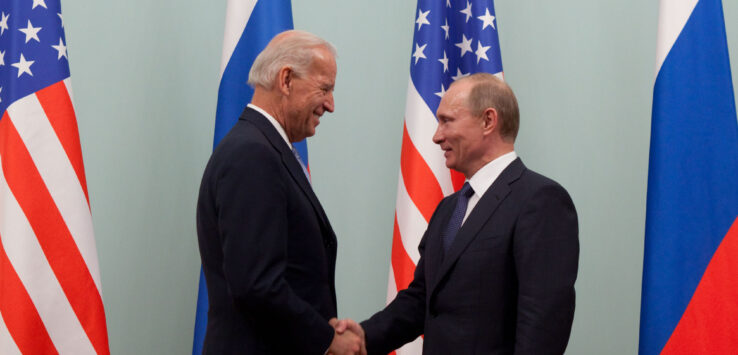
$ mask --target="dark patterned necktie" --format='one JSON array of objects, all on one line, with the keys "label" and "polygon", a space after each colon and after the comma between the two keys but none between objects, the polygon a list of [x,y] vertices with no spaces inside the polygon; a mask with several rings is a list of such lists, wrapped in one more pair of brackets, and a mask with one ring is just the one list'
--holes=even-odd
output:
[{"label": "dark patterned necktie", "polygon": [[303,172],[307,179],[310,184],[311,184],[311,181],[310,176],[305,166],[302,161],[297,149],[293,146],[291,150],[292,150],[293,154],[302,168]]},{"label": "dark patterned necktie", "polygon": [[458,194],[456,206],[450,218],[446,228],[442,236],[444,251],[447,251],[450,247],[456,235],[462,224],[466,211],[469,199],[473,195],[474,191],[467,181]]}]

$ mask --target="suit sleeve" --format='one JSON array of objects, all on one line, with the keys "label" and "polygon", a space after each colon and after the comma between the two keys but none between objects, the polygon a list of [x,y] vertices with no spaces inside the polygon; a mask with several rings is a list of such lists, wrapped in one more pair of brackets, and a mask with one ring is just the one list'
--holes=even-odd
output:
[{"label": "suit sleeve", "polygon": [[[420,258],[414,272],[414,277],[407,289],[400,291],[392,302],[386,307],[361,324],[365,331],[367,354],[386,354],[415,339],[423,333],[426,313],[426,289],[424,252],[429,233],[427,229],[420,242],[418,247]],[[431,218],[430,226],[433,222],[437,213],[446,200],[442,200]]]},{"label": "suit sleeve", "polygon": [[280,156],[269,147],[258,145],[247,146],[250,157],[257,156],[258,166],[254,166],[254,160],[240,158],[225,166],[217,179],[216,204],[223,256],[223,268],[228,288],[239,310],[257,322],[256,328],[269,329],[268,333],[282,333],[286,341],[292,342],[308,354],[323,354],[329,346],[333,338],[334,330],[321,315],[306,302],[296,295],[284,278],[287,261],[288,217],[287,212],[288,192]]},{"label": "suit sleeve", "polygon": [[563,354],[567,346],[573,319],[575,304],[575,294],[574,285],[577,274],[579,249],[577,216],[573,203],[568,194],[560,185],[548,185],[535,192],[523,207],[514,232],[513,250],[519,285],[518,299],[515,354]]},{"label": "suit sleeve", "polygon": [[407,289],[400,291],[392,302],[387,307],[360,324],[365,332],[367,354],[386,354],[413,340],[422,334],[425,320],[425,285],[423,252],[426,236],[421,239],[419,247],[421,257],[415,270],[413,280]]}]

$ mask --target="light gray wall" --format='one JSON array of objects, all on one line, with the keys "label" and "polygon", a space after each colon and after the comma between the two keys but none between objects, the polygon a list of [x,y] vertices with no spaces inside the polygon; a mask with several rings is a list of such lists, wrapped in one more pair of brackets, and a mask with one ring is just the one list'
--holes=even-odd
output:
[{"label": "light gray wall", "polygon": [[[225,5],[218,1],[131,0],[122,2],[62,0],[76,106],[98,248],[111,349],[114,354],[182,354],[190,352],[199,267],[194,218],[198,184],[211,149]],[[568,354],[629,354],[637,351],[651,98],[654,74],[657,2],[575,0],[556,2],[498,0],[496,4],[505,76],[518,95],[522,111],[522,125],[516,149],[528,166],[559,181],[571,194],[579,212],[581,251],[577,312]],[[383,305],[386,291],[403,116],[416,1],[293,0],[295,27],[319,34],[334,43],[339,50],[336,113],[325,116],[316,136],[308,142],[314,185],[339,237],[337,283],[340,316],[364,319]],[[724,3],[734,69],[738,55],[738,4]]]}]

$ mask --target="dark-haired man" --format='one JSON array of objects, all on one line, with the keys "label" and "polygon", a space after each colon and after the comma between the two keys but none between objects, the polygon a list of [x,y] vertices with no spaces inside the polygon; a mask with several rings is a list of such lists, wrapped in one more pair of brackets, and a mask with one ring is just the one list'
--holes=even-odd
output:
[{"label": "dark-haired man", "polygon": [[367,349],[370,354],[385,354],[424,334],[423,354],[563,354],[568,342],[575,308],[575,289],[579,253],[577,215],[573,203],[565,189],[555,182],[526,168],[513,149],[519,126],[518,102],[507,84],[493,75],[481,73],[463,78],[453,83],[443,97],[437,111],[438,125],[433,140],[444,152],[447,167],[463,173],[467,180],[463,188],[440,202],[419,245],[420,257],[412,282],[387,307],[359,325],[349,320],[338,322],[338,332],[346,328],[360,333],[364,329]]}]

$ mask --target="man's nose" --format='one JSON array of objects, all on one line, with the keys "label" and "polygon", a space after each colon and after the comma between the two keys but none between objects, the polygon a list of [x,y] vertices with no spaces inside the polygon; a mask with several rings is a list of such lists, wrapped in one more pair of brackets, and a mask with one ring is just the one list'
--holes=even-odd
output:
[{"label": "man's nose", "polygon": [[436,144],[441,144],[441,141],[442,143],[444,139],[442,134],[441,132],[441,128],[440,124],[439,124],[432,138],[433,142]]},{"label": "man's nose", "polygon": [[334,99],[333,94],[334,93],[330,92],[325,102],[324,103],[324,109],[331,113],[334,112]]}]

